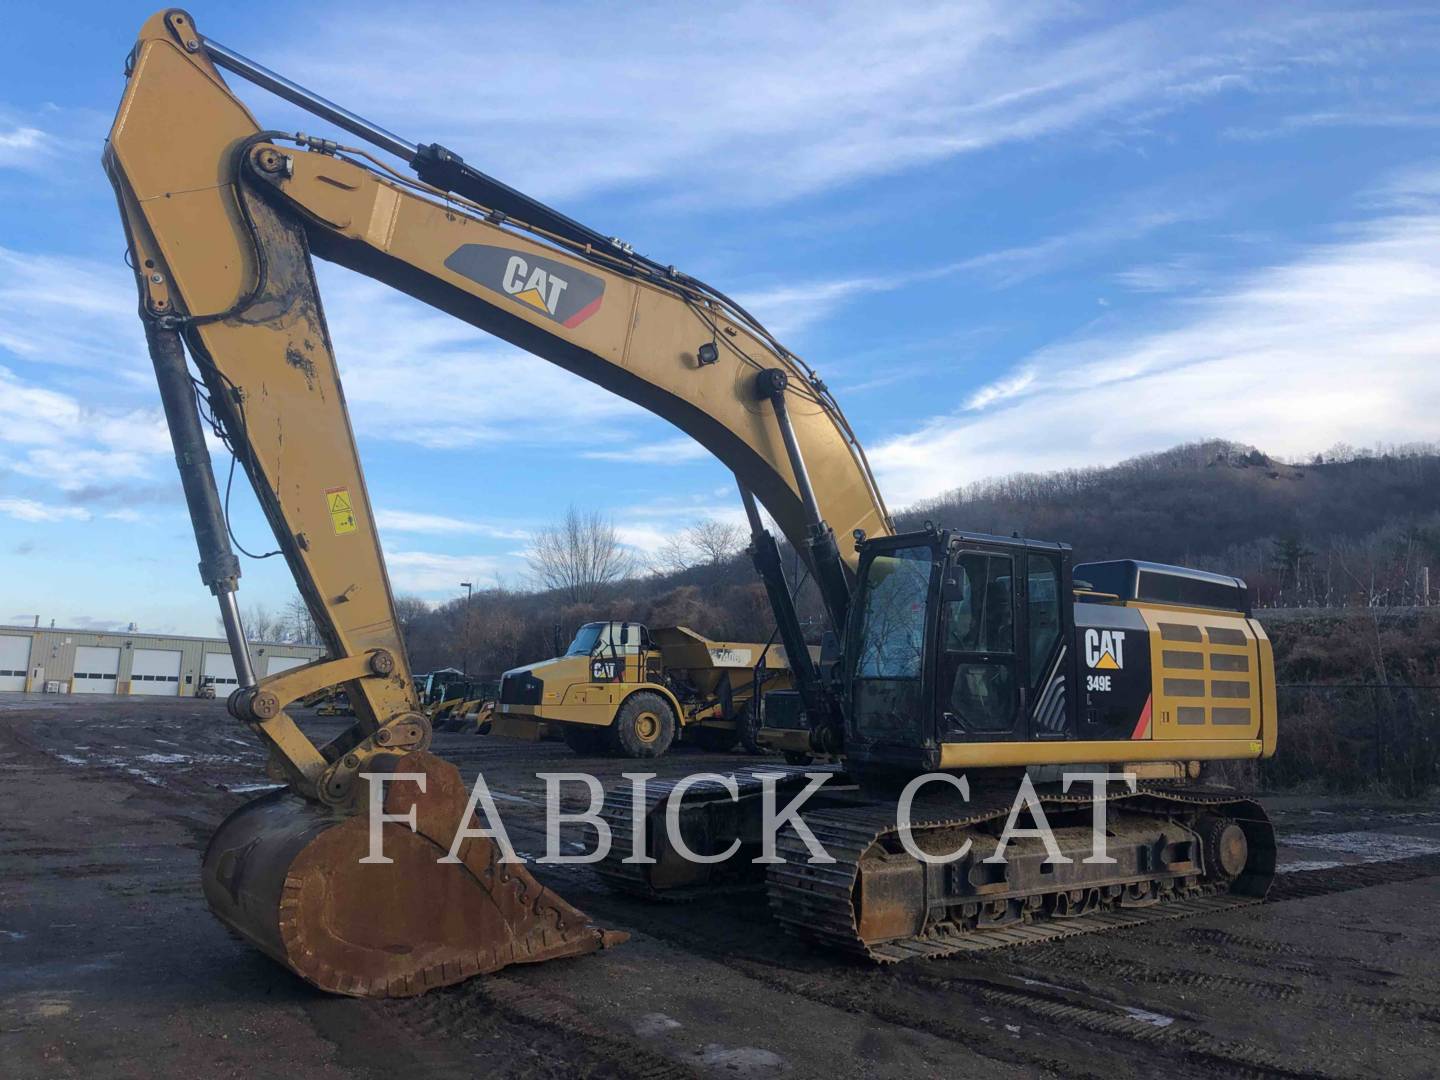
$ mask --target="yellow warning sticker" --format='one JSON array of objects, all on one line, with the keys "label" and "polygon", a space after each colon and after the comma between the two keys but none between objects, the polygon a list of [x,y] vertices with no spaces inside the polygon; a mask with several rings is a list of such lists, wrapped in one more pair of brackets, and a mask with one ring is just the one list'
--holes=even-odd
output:
[{"label": "yellow warning sticker", "polygon": [[339,535],[356,531],[356,527],[352,503],[348,489],[338,488],[326,490],[327,504],[335,534]]}]

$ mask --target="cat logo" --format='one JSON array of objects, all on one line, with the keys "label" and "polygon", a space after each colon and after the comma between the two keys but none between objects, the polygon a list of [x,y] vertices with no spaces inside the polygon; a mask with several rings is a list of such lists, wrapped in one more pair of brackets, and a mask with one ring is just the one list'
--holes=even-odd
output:
[{"label": "cat logo", "polygon": [[1125,631],[1086,629],[1084,642],[1086,663],[1090,668],[1100,670],[1123,670]]},{"label": "cat logo", "polygon": [[553,315],[557,308],[560,296],[570,284],[555,273],[548,273],[543,267],[537,266],[531,269],[521,255],[514,255],[508,260],[502,284],[506,292],[520,301]]},{"label": "cat logo", "polygon": [[575,328],[599,310],[606,285],[603,279],[578,268],[538,254],[488,245],[467,244],[461,246],[445,260],[446,268],[569,328]]}]

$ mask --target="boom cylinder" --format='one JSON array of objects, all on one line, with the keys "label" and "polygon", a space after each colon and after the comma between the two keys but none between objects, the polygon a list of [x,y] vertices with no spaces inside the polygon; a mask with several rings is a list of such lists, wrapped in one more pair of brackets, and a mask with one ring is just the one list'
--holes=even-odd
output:
[{"label": "boom cylinder", "polygon": [[756,375],[756,389],[759,396],[771,402],[806,517],[808,545],[816,581],[835,633],[843,636],[849,603],[849,586],[833,531],[822,516],[797,437],[790,419],[785,397],[789,377],[783,369],[771,368]]},{"label": "boom cylinder", "polygon": [[195,399],[195,388],[187,366],[184,349],[178,331],[161,327],[157,321],[147,317],[143,322],[180,477],[200,557],[198,570],[203,581],[217,598],[239,685],[246,688],[256,683],[235,595],[242,569],[229,543],[228,531]]}]

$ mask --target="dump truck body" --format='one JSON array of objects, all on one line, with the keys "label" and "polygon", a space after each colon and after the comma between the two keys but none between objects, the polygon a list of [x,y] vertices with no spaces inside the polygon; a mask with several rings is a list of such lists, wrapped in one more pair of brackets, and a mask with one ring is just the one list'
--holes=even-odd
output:
[{"label": "dump truck body", "polygon": [[784,650],[773,644],[711,640],[686,627],[664,627],[652,631],[638,623],[610,622],[584,624],[565,655],[507,671],[500,682],[499,714],[509,720],[560,723],[579,730],[570,732],[571,744],[582,750],[599,749],[598,735],[626,721],[626,708],[639,697],[645,706],[634,719],[639,742],[649,748],[678,736],[702,741],[711,746],[738,741],[743,714],[753,701],[757,680],[766,689],[787,689],[792,682]]}]

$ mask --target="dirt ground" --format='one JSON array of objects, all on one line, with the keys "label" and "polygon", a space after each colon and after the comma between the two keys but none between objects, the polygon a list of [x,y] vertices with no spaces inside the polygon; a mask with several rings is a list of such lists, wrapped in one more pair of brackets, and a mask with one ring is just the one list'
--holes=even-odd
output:
[{"label": "dirt ground", "polygon": [[[1281,877],[1263,906],[982,955],[880,968],[825,956],[783,934],[754,895],[659,907],[610,895],[587,867],[536,867],[537,875],[603,925],[632,932],[629,944],[600,954],[509,971],[405,1002],[364,1002],[322,995],[228,934],[204,908],[198,862],[212,827],[264,784],[259,746],[215,701],[0,695],[0,1074],[9,1077],[295,1077],[491,1076],[506,1077],[946,1077],[1435,1076],[1440,1055],[1440,929],[1432,919],[1440,894],[1440,806],[1290,798],[1267,800],[1281,834]],[[442,733],[435,748],[471,777],[482,765],[518,849],[541,851],[539,772],[585,768],[606,779],[630,763],[576,758],[562,745]],[[755,759],[679,751],[656,765],[661,776],[753,764]],[[344,721],[310,720],[306,726],[332,731]]]}]

